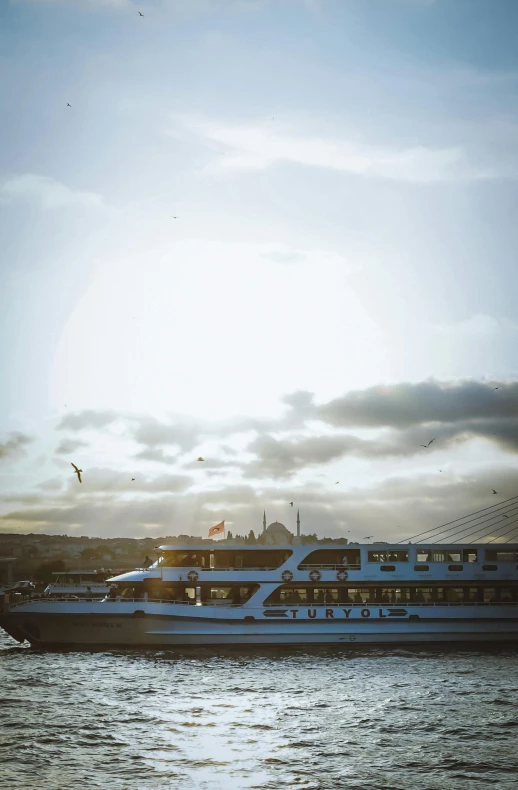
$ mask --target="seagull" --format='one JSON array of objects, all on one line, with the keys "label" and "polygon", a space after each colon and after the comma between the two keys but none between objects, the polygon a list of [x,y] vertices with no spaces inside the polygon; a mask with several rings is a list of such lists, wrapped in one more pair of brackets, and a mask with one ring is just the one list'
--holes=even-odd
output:
[{"label": "seagull", "polygon": [[496,490],[492,489],[492,493],[495,495],[497,494]]},{"label": "seagull", "polygon": [[135,478],[130,479],[133,481],[135,481]]},{"label": "seagull", "polygon": [[67,107],[72,107],[68,102],[67,103]]},{"label": "seagull", "polygon": [[336,481],[335,484],[339,484],[339,481]]},{"label": "seagull", "polygon": [[498,387],[494,387],[492,391],[498,390],[500,388]]},{"label": "seagull", "polygon": [[178,216],[172,215],[170,216],[176,220],[177,218],[178,220]]},{"label": "seagull", "polygon": [[73,465],[74,471],[77,475],[80,484],[81,482],[82,484],[81,474],[83,470],[78,468],[75,464],[71,462],[72,467]]},{"label": "seagull", "polygon": [[293,501],[289,503],[292,508],[294,504],[294,503]]},{"label": "seagull", "polygon": [[144,17],[144,16],[139,10],[138,13],[140,17]]},{"label": "seagull", "polygon": [[438,471],[442,473],[444,470],[438,469]]},{"label": "seagull", "polygon": [[197,460],[199,462],[203,462],[204,460],[204,458],[200,457],[198,457]]},{"label": "seagull", "polygon": [[368,540],[373,538],[375,536],[366,536],[362,539],[364,539]]},{"label": "seagull", "polygon": [[435,437],[434,439],[430,440],[427,445],[420,444],[422,445],[419,446],[426,448],[425,449],[429,447],[435,440]]}]

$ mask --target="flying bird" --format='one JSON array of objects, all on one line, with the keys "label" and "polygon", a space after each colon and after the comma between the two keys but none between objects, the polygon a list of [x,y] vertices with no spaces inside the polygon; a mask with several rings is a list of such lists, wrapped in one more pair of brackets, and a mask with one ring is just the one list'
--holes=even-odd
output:
[{"label": "flying bird", "polygon": [[197,460],[199,462],[203,462],[204,460],[204,458],[200,457],[198,457]]},{"label": "flying bird", "polygon": [[293,501],[288,503],[291,505],[289,506],[293,507],[294,503]]},{"label": "flying bird", "polygon": [[178,216],[172,215],[170,216],[176,220],[177,218],[178,220]]},{"label": "flying bird", "polygon": [[339,481],[336,481],[335,484],[339,484]]},{"label": "flying bird", "polygon": [[135,481],[135,478],[130,479],[133,481]]},{"label": "flying bird", "polygon": [[67,107],[71,107],[71,106],[67,101]]},{"label": "flying bird", "polygon": [[444,470],[438,469],[438,471],[442,473]]},{"label": "flying bird", "polygon": [[497,494],[496,490],[492,489],[492,493],[495,495]]},{"label": "flying bird", "polygon": [[498,387],[494,387],[492,391],[498,390],[500,388]]},{"label": "flying bird", "polygon": [[425,448],[425,449],[429,447],[435,440],[435,438],[431,440],[425,445],[421,444],[420,446]]},{"label": "flying bird", "polygon": [[375,536],[365,536],[363,539],[369,540],[367,539],[371,539]]},{"label": "flying bird", "polygon": [[78,468],[75,464],[71,462],[72,467],[73,466],[75,474],[77,474],[77,476],[80,484],[81,482],[82,484],[81,474],[83,470]]},{"label": "flying bird", "polygon": [[138,13],[140,17],[144,17],[144,16],[139,10]]}]

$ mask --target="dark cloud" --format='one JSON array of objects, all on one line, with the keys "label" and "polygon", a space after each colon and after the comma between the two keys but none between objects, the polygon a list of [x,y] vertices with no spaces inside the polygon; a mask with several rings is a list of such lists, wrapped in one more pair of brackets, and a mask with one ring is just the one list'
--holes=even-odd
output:
[{"label": "dark cloud", "polygon": [[350,435],[326,435],[284,439],[277,439],[271,436],[260,436],[248,445],[247,451],[257,455],[257,459],[245,465],[243,470],[246,477],[287,478],[300,469],[337,460],[345,456],[352,456],[366,458],[402,457],[417,451],[417,441],[411,448],[396,442],[397,437],[392,433],[393,442],[369,440]]},{"label": "dark cloud", "polygon": [[89,446],[88,443],[77,439],[69,438],[65,438],[61,440],[61,441],[57,448],[56,447],[55,453],[59,455],[69,455],[82,448]]},{"label": "dark cloud", "polygon": [[85,410],[77,413],[67,414],[60,422],[57,426],[59,430],[63,430],[67,429],[77,431],[85,429],[98,429],[103,428],[119,420],[121,416],[116,412],[112,410]]},{"label": "dark cloud", "polygon": [[[361,391],[354,391],[320,406],[316,410],[316,416],[334,426],[379,427],[388,426],[398,428],[403,428],[419,424],[464,422],[471,419],[488,418],[494,419],[509,418],[518,418],[518,383],[490,384],[470,381],[454,382],[440,382],[431,381],[414,384],[410,383],[375,387]],[[498,386],[498,391],[493,391],[493,386]]]},{"label": "dark cloud", "polygon": [[17,432],[12,432],[6,440],[0,443],[0,461],[9,457],[25,455],[25,447],[35,439],[25,434]]}]

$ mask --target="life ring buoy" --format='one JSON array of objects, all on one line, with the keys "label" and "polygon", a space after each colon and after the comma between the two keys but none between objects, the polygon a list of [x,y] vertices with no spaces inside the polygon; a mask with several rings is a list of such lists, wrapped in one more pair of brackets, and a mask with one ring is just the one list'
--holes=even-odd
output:
[{"label": "life ring buoy", "polygon": [[319,581],[321,578],[321,572],[316,569],[314,569],[310,571],[309,576],[310,580],[314,582]]},{"label": "life ring buoy", "polygon": [[194,570],[192,570],[188,572],[187,576],[188,580],[192,582],[196,582],[198,580],[199,576],[199,574]]},{"label": "life ring buoy", "polygon": [[292,581],[293,577],[293,573],[289,570],[285,570],[282,574],[282,580],[286,582]]},{"label": "life ring buoy", "polygon": [[348,571],[343,568],[342,568],[337,571],[336,577],[338,581],[346,581],[348,578]]}]

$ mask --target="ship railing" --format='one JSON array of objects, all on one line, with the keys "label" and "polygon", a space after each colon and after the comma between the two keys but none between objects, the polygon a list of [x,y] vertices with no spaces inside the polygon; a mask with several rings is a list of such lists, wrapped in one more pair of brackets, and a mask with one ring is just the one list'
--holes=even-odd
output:
[{"label": "ship railing", "polygon": [[57,597],[41,596],[43,597],[26,598],[22,601],[13,602],[8,604],[9,610],[29,603],[49,603],[50,600],[54,603],[64,603],[68,602],[74,604],[111,602],[116,603],[150,603],[169,604],[191,606],[215,606],[238,607],[244,605],[229,602],[224,599],[213,599],[208,601],[200,602],[193,600],[186,601],[182,600],[154,598],[127,598],[123,597],[113,598],[107,598],[93,597],[89,598],[81,597]]},{"label": "ship railing", "polygon": [[334,601],[330,602],[324,601],[285,601],[270,602],[262,604],[265,608],[270,607],[290,606],[311,607],[317,605],[333,607],[391,607],[398,606],[425,607],[434,606],[438,607],[451,606],[466,606],[471,607],[492,605],[505,606],[518,606],[518,601],[495,601],[479,602],[457,601],[431,601],[427,602],[407,601],[386,602],[372,601],[359,602],[345,601],[340,602]]},{"label": "ship railing", "polygon": [[361,570],[361,564],[349,564],[345,563],[339,564],[311,564],[303,563],[298,566],[298,570],[309,570],[313,569],[332,570]]},{"label": "ship railing", "polygon": [[199,572],[240,571],[238,572],[257,571],[271,571],[279,569],[281,566],[277,565],[273,566],[250,566],[242,567],[230,566],[214,567],[192,566],[176,566],[163,564],[157,567],[160,568],[168,568],[184,572],[191,570]]}]

